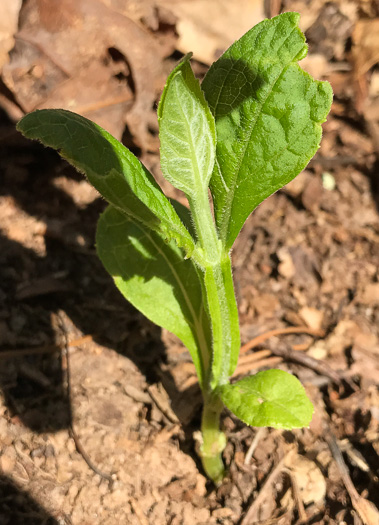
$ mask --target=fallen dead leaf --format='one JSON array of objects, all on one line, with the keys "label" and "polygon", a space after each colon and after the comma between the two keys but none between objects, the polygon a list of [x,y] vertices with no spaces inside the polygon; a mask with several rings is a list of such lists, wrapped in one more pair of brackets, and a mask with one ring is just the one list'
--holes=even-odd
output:
[{"label": "fallen dead leaf", "polygon": [[300,27],[303,32],[307,31],[315,22],[320,14],[321,10],[327,1],[328,0],[312,0],[312,9],[308,9],[308,4],[302,0],[286,0],[284,3],[284,7],[283,11],[296,11],[301,13],[300,24],[299,22]]},{"label": "fallen dead leaf", "polygon": [[369,306],[375,306],[379,305],[379,283],[370,283],[365,287],[360,296],[357,300],[362,304]]},{"label": "fallen dead leaf", "polygon": [[370,81],[369,90],[369,94],[370,98],[374,98],[379,96],[379,71],[374,71],[371,77]]},{"label": "fallen dead leaf", "polygon": [[301,498],[304,504],[316,503],[317,504],[322,503],[326,494],[326,484],[325,479],[321,471],[314,462],[303,456],[297,455],[294,457],[289,459],[286,463],[286,465],[291,471],[296,480],[300,493]]},{"label": "fallen dead leaf", "polygon": [[5,476],[10,475],[14,470],[16,463],[16,454],[13,448],[7,448],[4,452],[0,457],[0,473],[4,475]]},{"label": "fallen dead leaf", "polygon": [[148,131],[151,120],[156,118],[153,112],[153,105],[157,94],[163,84],[162,60],[164,53],[155,37],[131,19],[108,8],[98,0],[62,0],[54,11],[47,0],[31,0],[23,5],[20,16],[20,27],[16,37],[16,45],[12,52],[10,63],[4,67],[3,80],[25,112],[48,107],[60,107],[75,111],[96,121],[118,138],[122,136],[126,121],[135,140],[144,151],[151,146],[150,141],[157,142]]},{"label": "fallen dead leaf", "polygon": [[360,496],[352,500],[354,508],[355,508],[359,515],[365,525],[379,525],[379,512],[375,505],[370,501]]},{"label": "fallen dead leaf", "polygon": [[311,307],[302,307],[299,312],[298,312],[300,316],[309,327],[315,330],[321,330],[324,316],[324,313],[321,311]]},{"label": "fallen dead leaf", "polygon": [[358,21],[355,27],[352,35],[353,45],[352,53],[353,55],[356,75],[358,77],[364,74],[375,64],[379,62],[379,18],[370,20],[364,19]]},{"label": "fallen dead leaf", "polygon": [[319,53],[309,54],[301,61],[301,67],[315,78],[318,79],[324,79],[330,69],[330,66],[324,55]]},{"label": "fallen dead leaf", "polygon": [[313,176],[310,180],[308,184],[306,184],[305,188],[301,196],[301,201],[303,205],[307,210],[311,211],[316,212],[319,207],[322,197],[323,193],[323,189],[321,180],[319,177]]},{"label": "fallen dead leaf", "polygon": [[93,186],[89,184],[87,180],[76,181],[72,179],[69,179],[64,176],[54,178],[52,182],[54,186],[64,191],[68,195],[72,198],[73,202],[80,208],[84,208],[90,204],[98,198],[99,198],[99,194]]},{"label": "fallen dead leaf", "polygon": [[303,170],[302,172],[289,183],[280,190],[285,192],[284,193],[288,194],[292,197],[296,198],[300,196],[304,190],[304,189],[313,176],[311,172],[307,170]]},{"label": "fallen dead leaf", "polygon": [[159,4],[164,6],[175,14],[178,20],[177,29],[179,35],[178,48],[184,53],[192,51],[195,58],[207,64],[211,64],[232,43],[264,18],[263,7],[261,0],[240,0],[233,2],[226,0],[181,0],[174,2],[170,0],[159,0]]},{"label": "fallen dead leaf", "polygon": [[274,313],[280,309],[280,303],[278,299],[275,295],[271,294],[262,294],[253,298],[251,305],[253,306],[260,316],[265,317],[270,317],[274,315]]},{"label": "fallen dead leaf", "polygon": [[326,346],[324,341],[318,341],[310,347],[307,353],[310,356],[316,359],[321,360],[326,359],[327,355],[327,351]]},{"label": "fallen dead leaf", "polygon": [[7,63],[9,59],[8,53],[12,48],[14,44],[14,35],[17,30],[19,12],[22,4],[22,0],[14,0],[7,2],[2,2],[0,6],[0,72],[1,72],[3,65]]},{"label": "fallen dead leaf", "polygon": [[282,246],[277,250],[276,254],[280,262],[279,261],[278,267],[278,271],[281,275],[287,279],[291,279],[294,275],[296,270],[292,257],[287,246]]},{"label": "fallen dead leaf", "polygon": [[355,86],[356,93],[355,104],[356,109],[360,114],[364,111],[367,100],[369,88],[368,81],[366,73],[379,61],[379,18],[368,20],[364,19],[358,21],[355,26],[352,36],[353,45],[352,50],[352,60],[354,68]]}]

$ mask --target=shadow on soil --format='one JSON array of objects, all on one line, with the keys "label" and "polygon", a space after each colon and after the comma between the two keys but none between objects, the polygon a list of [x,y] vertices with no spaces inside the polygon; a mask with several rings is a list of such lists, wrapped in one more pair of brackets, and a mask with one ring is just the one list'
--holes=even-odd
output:
[{"label": "shadow on soil", "polygon": [[3,525],[56,525],[70,523],[62,516],[60,516],[59,522],[51,516],[36,502],[25,492],[14,485],[7,477],[0,475],[0,523]]},{"label": "shadow on soil", "polygon": [[[61,357],[59,353],[41,353],[37,355],[20,355],[15,351],[63,343],[55,338],[61,334],[53,319],[59,311],[64,312],[69,324],[65,327],[71,340],[76,326],[83,334],[91,334],[96,342],[119,352],[133,361],[150,382],[161,380],[156,374],[157,363],[165,359],[164,347],[161,341],[161,331],[124,300],[97,258],[93,245],[97,220],[106,203],[99,198],[84,208],[79,208],[67,194],[53,183],[57,177],[63,176],[70,180],[81,181],[81,177],[54,152],[22,138],[5,116],[0,114],[0,193],[28,215],[37,218],[48,226],[45,236],[46,253],[40,255],[31,247],[25,247],[22,243],[0,235],[0,387],[3,391],[11,417],[16,417],[35,432],[55,431],[69,427],[70,413],[66,391],[63,385]],[[13,349],[15,353],[12,357],[1,353]]]}]

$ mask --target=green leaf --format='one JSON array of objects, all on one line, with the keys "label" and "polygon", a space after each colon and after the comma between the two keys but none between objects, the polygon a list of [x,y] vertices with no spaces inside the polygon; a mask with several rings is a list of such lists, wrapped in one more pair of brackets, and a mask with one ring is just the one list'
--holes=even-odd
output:
[{"label": "green leaf", "polygon": [[113,278],[116,285],[125,298],[153,322],[178,336],[190,352],[195,365],[201,386],[205,385],[206,374],[209,367],[211,347],[211,337],[209,331],[209,323],[203,304],[201,285],[196,268],[191,260],[185,260],[181,251],[174,242],[167,243],[164,236],[150,230],[140,223],[133,221],[110,205],[100,217],[96,236],[97,252],[104,266]]},{"label": "green leaf", "polygon": [[181,190],[188,196],[193,198],[199,191],[203,192],[207,189],[214,165],[215,153],[215,126],[213,117],[205,100],[198,81],[194,75],[189,62],[190,55],[187,55],[172,72],[169,76],[160,101],[158,111],[161,160],[161,165],[164,176],[172,185]]},{"label": "green leaf", "polygon": [[119,210],[136,219],[155,231],[160,232],[168,239],[174,238],[181,247],[190,255],[194,247],[193,239],[180,220],[174,209],[150,173],[130,151],[101,127],[80,115],[64,110],[39,110],[31,113],[22,118],[16,128],[29,139],[37,139],[45,145],[57,149],[61,156],[86,175],[91,184],[101,193],[106,200]]},{"label": "green leaf", "polygon": [[307,427],[311,421],[314,409],[306,394],[304,389],[299,380],[292,375],[281,370],[275,369],[257,373],[256,375],[245,378],[233,384],[224,385],[220,389],[221,398],[225,405],[241,420],[249,425],[259,427],[268,426],[280,429],[290,429]]},{"label": "green leaf", "polygon": [[295,13],[285,13],[270,20],[264,20],[232,45],[210,68],[202,84],[203,91],[216,121],[217,147],[216,162],[210,185],[214,202],[216,222],[226,249],[230,249],[246,219],[260,202],[293,179],[306,165],[318,149],[322,134],[321,123],[325,121],[332,102],[332,90],[327,82],[316,81],[299,67],[297,61],[305,57],[307,53],[305,38],[298,27],[299,14]]}]

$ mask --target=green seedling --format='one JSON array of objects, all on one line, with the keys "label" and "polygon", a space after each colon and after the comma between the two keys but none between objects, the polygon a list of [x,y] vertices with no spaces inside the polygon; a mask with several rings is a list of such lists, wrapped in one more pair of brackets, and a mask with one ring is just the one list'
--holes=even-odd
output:
[{"label": "green seedling", "polygon": [[[194,362],[204,400],[200,454],[205,472],[216,484],[222,480],[224,473],[222,454],[227,439],[220,429],[220,415],[224,406],[248,425],[292,429],[309,425],[314,409],[298,379],[282,370],[267,370],[231,383],[230,379],[237,365],[240,343],[238,314],[233,285],[230,251],[247,217],[263,200],[289,182],[303,169],[318,149],[322,133],[321,125],[325,120],[332,102],[332,90],[328,83],[315,80],[297,64],[308,53],[304,36],[298,27],[299,14],[286,13],[260,23],[238,40],[212,65],[200,86],[191,69],[190,56],[185,56],[169,76],[158,107],[162,171],[167,180],[187,196],[189,209],[166,197],[150,173],[131,152],[104,130],[89,120],[65,110],[40,110],[27,115],[19,122],[18,129],[26,136],[58,150],[61,156],[82,172],[110,205],[99,219],[96,238],[97,253],[123,296],[153,322],[177,335],[190,352]],[[210,204],[209,189],[213,200],[214,215]]]}]

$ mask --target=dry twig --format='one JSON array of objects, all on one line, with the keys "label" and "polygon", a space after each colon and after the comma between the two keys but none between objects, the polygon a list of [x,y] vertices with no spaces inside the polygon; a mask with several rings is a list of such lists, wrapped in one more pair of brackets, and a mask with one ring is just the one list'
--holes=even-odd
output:
[{"label": "dry twig", "polygon": [[264,501],[267,496],[267,493],[278,476],[283,470],[285,465],[289,460],[291,456],[295,453],[294,449],[289,450],[272,471],[266,480],[261,490],[249,508],[247,512],[240,525],[251,525],[252,523],[256,523],[255,518],[256,513],[261,505]]},{"label": "dry twig", "polygon": [[155,384],[148,387],[148,392],[152,400],[157,407],[161,412],[170,422],[175,424],[180,423],[176,415],[172,409],[169,402],[167,394],[161,384]]},{"label": "dry twig", "polygon": [[[0,359],[15,358],[27,355],[34,355],[46,353],[53,353],[61,351],[63,347],[56,345],[45,345],[37,347],[14,349],[8,349],[0,352]],[[93,340],[93,335],[86,335],[79,338],[75,339],[67,343],[69,348],[78,346],[85,343]]]},{"label": "dry twig", "polygon": [[291,481],[293,496],[297,506],[299,515],[299,519],[298,524],[302,523],[306,524],[308,519],[307,515],[305,511],[303,500],[302,500],[299,487],[296,478],[290,468],[285,468],[284,470],[288,475]]},{"label": "dry twig", "polygon": [[359,495],[352,481],[347,467],[336,439],[329,426],[325,423],[324,425],[325,431],[325,439],[327,442],[336,463],[342,479],[351,499],[354,508],[365,525],[379,525],[379,511],[372,502]]},{"label": "dry twig", "polygon": [[245,353],[254,348],[260,345],[269,339],[275,336],[294,334],[299,334],[303,333],[317,337],[322,337],[326,334],[321,330],[316,330],[305,326],[303,327],[289,327],[277,329],[272,330],[259,335],[248,342],[242,346],[240,350],[240,354]]},{"label": "dry twig", "polygon": [[260,369],[264,367],[273,367],[277,365],[282,362],[282,357],[268,357],[268,358],[257,360],[259,361],[247,362],[242,364],[237,367],[233,375],[233,377],[244,375],[250,373],[254,370]]},{"label": "dry twig", "polygon": [[140,525],[149,525],[149,523],[145,515],[138,504],[138,502],[135,498],[131,497],[129,500],[130,504],[135,515],[140,523]]},{"label": "dry twig", "polygon": [[260,440],[264,438],[268,430],[266,427],[262,427],[258,429],[257,433],[256,433],[247,453],[245,457],[244,464],[247,465],[249,464],[251,460],[255,450]]},{"label": "dry twig", "polygon": [[334,382],[339,385],[342,381],[342,377],[328,365],[325,363],[301,352],[293,350],[290,346],[283,342],[269,345],[271,353],[284,359],[290,361],[295,362],[313,370],[320,374],[330,378]]},{"label": "dry twig", "polygon": [[82,445],[78,436],[75,431],[73,424],[73,416],[71,400],[71,378],[70,361],[68,347],[69,349],[69,343],[66,329],[65,328],[63,319],[58,313],[58,318],[60,327],[64,338],[63,355],[66,361],[66,383],[69,415],[70,425],[69,432],[75,444],[77,450],[81,455],[89,467],[93,471],[102,478],[113,483],[113,479],[111,475],[103,472],[94,464]]}]

